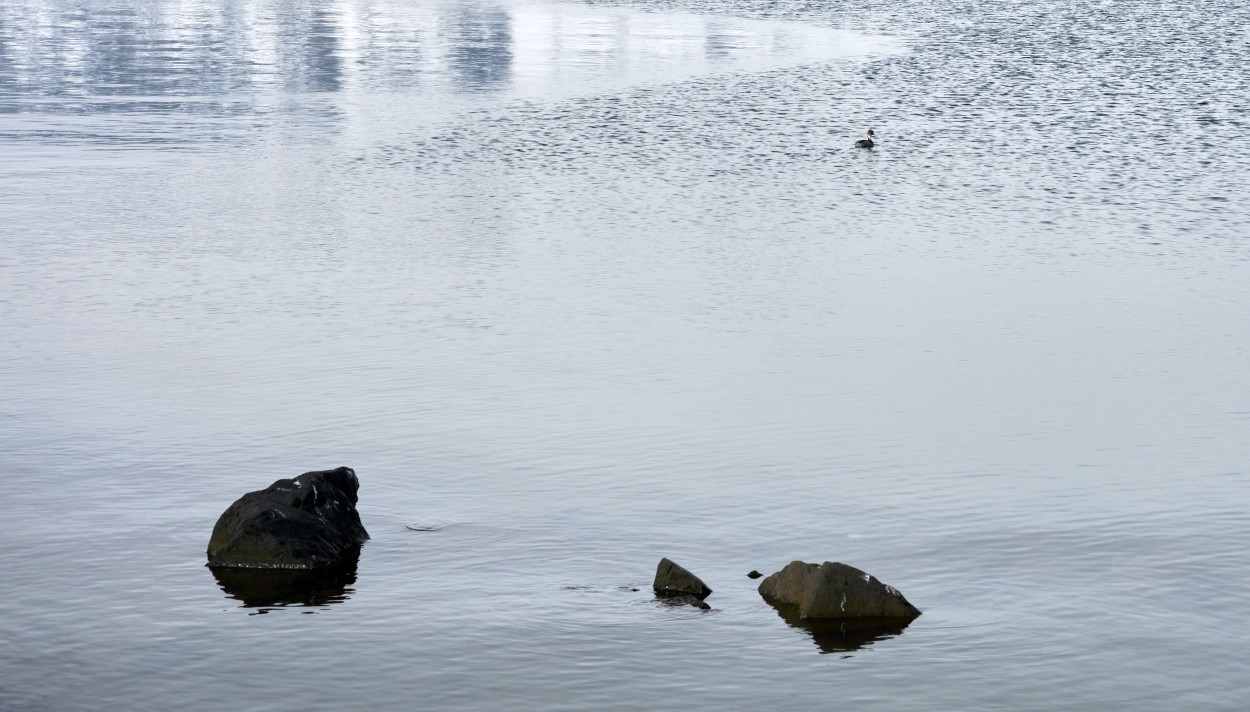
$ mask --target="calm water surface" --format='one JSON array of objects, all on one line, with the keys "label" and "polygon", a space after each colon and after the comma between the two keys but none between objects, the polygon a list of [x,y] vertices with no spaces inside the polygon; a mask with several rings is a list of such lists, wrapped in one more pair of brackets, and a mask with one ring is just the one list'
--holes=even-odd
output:
[{"label": "calm water surface", "polygon": [[[744,2],[273,2],[9,0],[0,4],[0,443],[8,471],[0,512],[0,709],[558,709],[1241,709],[1247,695],[1250,588],[1250,200],[1250,10],[1241,2]],[[355,572],[301,595],[261,597],[218,582],[202,562],[213,521],[236,496],[280,478],[346,463],[358,470],[368,542]],[[793,627],[757,596],[747,570],[773,571],[794,559],[846,561],[880,576],[926,612],[905,630],[858,637]],[[715,590],[709,611],[657,604],[647,589],[661,555],[692,568]],[[871,153],[848,148],[871,125],[881,144]]]}]

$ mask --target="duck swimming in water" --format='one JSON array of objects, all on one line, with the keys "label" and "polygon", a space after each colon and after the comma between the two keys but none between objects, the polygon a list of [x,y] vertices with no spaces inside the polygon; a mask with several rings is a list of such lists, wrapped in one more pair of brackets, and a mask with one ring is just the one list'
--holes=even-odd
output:
[{"label": "duck swimming in water", "polygon": [[867,129],[867,138],[856,141],[855,146],[857,148],[864,148],[871,149],[875,146],[873,139],[874,133],[872,129]]}]

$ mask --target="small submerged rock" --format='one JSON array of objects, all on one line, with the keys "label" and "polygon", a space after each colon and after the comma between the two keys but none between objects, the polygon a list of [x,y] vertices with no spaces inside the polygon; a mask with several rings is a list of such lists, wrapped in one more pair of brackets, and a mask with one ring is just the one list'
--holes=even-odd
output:
[{"label": "small submerged rock", "polygon": [[657,567],[653,588],[657,596],[691,596],[700,601],[712,593],[711,589],[700,579],[686,569],[666,558],[662,558]]},{"label": "small submerged rock", "polygon": [[216,522],[207,549],[208,566],[213,567],[296,569],[312,569],[336,564],[349,557],[369,536],[361,522],[356,507],[359,484],[354,470],[347,466],[331,470],[308,472],[295,478],[278,480],[265,489],[245,494],[231,505]]},{"label": "small submerged rock", "polygon": [[810,564],[800,561],[794,561],[781,570],[765,578],[758,587],[758,592],[768,600],[796,606],[799,620],[864,618],[881,619],[913,619],[921,614],[898,590],[879,581],[869,574],[849,565],[827,561],[822,564]]},{"label": "small submerged rock", "polygon": [[751,570],[747,575],[748,578],[755,579],[761,578],[763,576],[760,572],[756,570]]}]

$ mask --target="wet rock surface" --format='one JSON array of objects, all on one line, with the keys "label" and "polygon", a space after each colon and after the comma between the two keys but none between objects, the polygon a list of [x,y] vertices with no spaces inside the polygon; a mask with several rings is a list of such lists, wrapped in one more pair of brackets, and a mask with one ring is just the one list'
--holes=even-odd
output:
[{"label": "wet rock surface", "polygon": [[797,607],[799,620],[833,619],[900,619],[909,621],[921,614],[901,593],[867,573],[846,564],[826,561],[822,564],[811,564],[795,560],[781,570],[763,579],[758,588],[759,593],[769,601]]},{"label": "wet rock surface", "polygon": [[662,558],[657,567],[656,575],[653,584],[653,588],[657,596],[692,596],[701,601],[713,592],[703,581],[686,569],[666,558]]},{"label": "wet rock surface", "polygon": [[222,514],[214,527],[207,549],[208,566],[266,569],[314,569],[340,563],[369,538],[356,509],[358,480],[352,468],[340,467],[332,470],[308,472],[295,478],[278,480],[265,489],[243,495]]}]

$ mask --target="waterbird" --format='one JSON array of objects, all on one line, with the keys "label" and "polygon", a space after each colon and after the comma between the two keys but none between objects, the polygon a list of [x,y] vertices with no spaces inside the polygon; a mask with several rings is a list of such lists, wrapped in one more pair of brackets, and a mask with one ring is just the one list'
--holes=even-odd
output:
[{"label": "waterbird", "polygon": [[875,146],[873,139],[874,133],[871,128],[867,130],[867,138],[856,141],[855,146],[857,148],[864,148],[871,149]]}]

